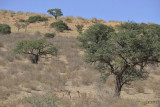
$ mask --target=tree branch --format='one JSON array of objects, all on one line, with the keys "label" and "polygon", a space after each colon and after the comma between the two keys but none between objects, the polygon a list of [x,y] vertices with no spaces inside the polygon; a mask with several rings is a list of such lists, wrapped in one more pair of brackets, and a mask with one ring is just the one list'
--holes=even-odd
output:
[{"label": "tree branch", "polygon": [[31,52],[23,52],[21,53],[26,54],[37,55]]},{"label": "tree branch", "polygon": [[108,62],[105,62],[110,66],[111,72],[112,73],[114,74],[115,72],[115,70],[113,66],[110,62],[109,60]]},{"label": "tree branch", "polygon": [[125,61],[126,64],[128,64],[130,63],[126,60],[128,59],[126,59],[120,54],[118,54],[120,57],[121,58]]},{"label": "tree branch", "polygon": [[126,64],[123,65],[125,66],[123,66],[121,71],[118,73],[117,74],[117,75],[122,76],[122,75],[125,71],[130,65]]}]

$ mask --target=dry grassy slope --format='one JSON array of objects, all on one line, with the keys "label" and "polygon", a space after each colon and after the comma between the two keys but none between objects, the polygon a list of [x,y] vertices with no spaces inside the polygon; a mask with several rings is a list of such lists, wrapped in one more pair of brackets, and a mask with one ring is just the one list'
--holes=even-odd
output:
[{"label": "dry grassy slope", "polygon": [[[0,23],[5,23],[10,25],[12,29],[11,29],[13,33],[16,33],[17,32],[17,28],[14,25],[14,23],[18,22],[20,19],[24,19],[25,20],[29,18],[31,16],[40,15],[46,17],[48,17],[49,18],[48,25],[47,27],[44,26],[45,22],[41,22],[32,24],[29,25],[28,28],[27,32],[33,34],[38,31],[39,32],[43,33],[42,34],[50,32],[54,32],[56,31],[52,28],[49,28],[49,25],[57,20],[54,19],[55,18],[47,15],[41,14],[32,13],[28,14],[25,13],[20,15],[15,14],[11,18],[8,12],[8,15],[7,13],[5,14],[0,16]],[[109,22],[107,23],[103,20],[97,20],[93,18],[92,20],[91,18],[91,20],[80,17],[75,18],[71,16],[66,16],[68,17],[60,17],[58,20],[62,20],[67,23],[67,24],[71,29],[71,31],[67,31],[62,33],[59,33],[59,35],[72,36],[78,36],[78,33],[77,33],[75,25],[78,24],[83,24],[84,26],[84,30],[88,28],[88,26],[89,26],[96,23],[97,22],[102,23],[108,25],[114,26],[120,24],[120,22]],[[24,29],[20,29],[20,32],[24,32]],[[0,14],[2,14],[1,11]]]},{"label": "dry grassy slope", "polygon": [[[158,102],[146,102],[149,101],[155,101],[159,100],[160,94],[160,84],[159,86],[160,78],[159,67],[146,67],[151,73],[148,79],[144,81],[138,81],[131,84],[131,86],[125,86],[122,91],[122,99],[117,100],[117,99],[112,98],[114,85],[114,80],[112,75],[105,84],[99,81],[99,73],[94,70],[91,65],[87,64],[82,60],[83,52],[78,47],[78,41],[74,38],[79,35],[76,31],[75,24],[84,24],[84,29],[93,24],[93,21],[81,18],[75,18],[71,17],[62,18],[60,19],[66,21],[67,18],[72,19],[72,23],[67,23],[72,30],[61,33],[56,33],[56,38],[47,40],[51,42],[59,49],[59,53],[57,57],[49,58],[50,59],[41,58],[39,65],[32,64],[28,56],[16,55],[12,54],[12,50],[17,42],[18,41],[24,39],[37,39],[43,37],[43,34],[47,32],[54,32],[54,29],[46,28],[43,26],[44,22],[29,25],[28,30],[26,35],[23,29],[20,30],[21,33],[17,33],[16,29],[13,25],[16,20],[23,19],[27,19],[29,15],[16,15],[12,17],[6,16],[0,18],[0,23],[6,23],[11,25],[13,34],[7,35],[0,35],[0,99],[0,106],[5,107],[31,107],[33,106],[31,102],[29,103],[27,102],[25,97],[32,101],[36,101],[34,96],[44,95],[48,98],[48,93],[52,96],[56,96],[60,99],[57,102],[60,107],[107,107],[105,106],[114,107],[139,107],[145,106],[156,107]],[[101,22],[108,25],[114,26],[120,23],[115,22],[109,23]],[[49,24],[55,21],[51,16],[49,19]]]}]

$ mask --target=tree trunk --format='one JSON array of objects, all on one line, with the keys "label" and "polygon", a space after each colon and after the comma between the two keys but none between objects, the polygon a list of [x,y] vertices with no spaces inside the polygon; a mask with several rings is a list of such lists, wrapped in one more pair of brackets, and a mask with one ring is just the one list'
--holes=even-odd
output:
[{"label": "tree trunk", "polygon": [[35,55],[35,64],[38,64],[39,56],[40,55]]},{"label": "tree trunk", "polygon": [[115,83],[116,81],[115,88],[115,92],[114,96],[116,97],[120,97],[121,88],[122,88],[120,77],[116,75],[116,79]]},{"label": "tree trunk", "polygon": [[56,21],[57,20],[57,16],[55,16]]}]

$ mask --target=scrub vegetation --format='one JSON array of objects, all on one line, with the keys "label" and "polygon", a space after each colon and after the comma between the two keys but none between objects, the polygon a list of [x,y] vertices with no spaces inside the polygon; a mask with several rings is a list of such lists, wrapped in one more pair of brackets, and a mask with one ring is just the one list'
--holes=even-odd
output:
[{"label": "scrub vegetation", "polygon": [[160,59],[160,25],[151,23],[120,22],[114,21],[105,22],[101,19],[93,18],[91,20],[80,17],[74,18],[73,16],[61,17],[63,14],[61,10],[54,10],[52,9],[47,11],[55,17],[44,14],[18,12],[4,10],[0,10],[0,91],[0,107],[159,107],[160,95],[160,84],[159,86],[160,78],[159,65]]}]

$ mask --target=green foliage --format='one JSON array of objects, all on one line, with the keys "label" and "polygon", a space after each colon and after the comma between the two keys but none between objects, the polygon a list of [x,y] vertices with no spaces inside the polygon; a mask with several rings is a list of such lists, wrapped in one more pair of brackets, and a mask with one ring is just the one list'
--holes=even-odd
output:
[{"label": "green foliage", "polygon": [[160,37],[160,25],[156,24],[149,24],[150,28],[151,30],[152,28],[152,32],[153,32]]},{"label": "green foliage", "polygon": [[54,38],[55,37],[55,33],[47,33],[43,36],[50,38]]},{"label": "green foliage", "polygon": [[28,20],[26,20],[30,23],[40,22],[44,21],[48,21],[48,18],[44,17],[42,17],[39,15],[35,16],[30,16]]},{"label": "green foliage", "polygon": [[61,20],[50,24],[51,29],[52,28],[55,28],[57,30],[55,31],[63,32],[65,30],[70,30],[66,23],[65,23]]},{"label": "green foliage", "polygon": [[119,30],[127,30],[125,29],[130,30],[135,30],[142,29],[142,25],[144,24],[140,24],[130,21],[132,22],[127,23],[129,22],[119,25],[121,26],[117,26],[118,29],[119,27]]},{"label": "green foliage", "polygon": [[17,27],[18,33],[21,28],[23,26],[19,23],[17,22],[13,25],[16,27]]},{"label": "green foliage", "polygon": [[24,21],[22,25],[21,23],[21,28],[25,29],[25,33],[27,30],[27,28],[30,23],[26,21]]},{"label": "green foliage", "polygon": [[70,18],[65,18],[65,21],[68,23],[72,23],[72,19]]},{"label": "green foliage", "polygon": [[83,28],[85,26],[81,25],[75,25],[76,28],[78,33],[81,34],[82,34]]},{"label": "green foliage", "polygon": [[10,34],[11,33],[11,29],[9,25],[5,24],[0,24],[0,33],[5,34]]},{"label": "green foliage", "polygon": [[143,23],[139,24],[131,22],[127,22],[129,23],[124,23],[117,27],[120,29],[116,32],[115,33],[113,28],[102,24],[96,24],[88,28],[81,37],[77,38],[82,44],[81,43],[81,48],[85,49],[85,58],[87,62],[93,62],[99,71],[104,73],[104,75],[110,73],[110,74],[114,74],[116,77],[116,88],[115,92],[118,97],[120,94],[121,89],[124,84],[128,84],[132,81],[134,81],[138,79],[144,79],[146,78],[148,73],[144,70],[144,67],[148,64],[152,64],[160,62],[159,60],[160,56],[160,50],[159,45],[160,47],[159,29],[160,25],[148,25]]},{"label": "green foliage", "polygon": [[[85,49],[89,49],[88,51],[92,51],[90,52],[94,51],[90,49],[92,48],[92,49],[95,48],[94,50],[96,50],[96,44],[97,45],[96,43],[104,41],[107,41],[110,36],[111,36],[110,33],[114,32],[114,29],[112,27],[101,24],[96,24],[92,26],[91,26],[86,30],[82,36],[78,37],[78,39],[81,43],[82,41],[81,47]],[[88,53],[89,55],[89,52]]]},{"label": "green foliage", "polygon": [[97,18],[92,18],[91,21],[93,23],[97,23],[98,22]]},{"label": "green foliage", "polygon": [[57,17],[63,16],[63,14],[61,10],[62,9],[49,9],[47,12],[55,17],[56,21],[57,19]]},{"label": "green foliage", "polygon": [[56,103],[57,99],[56,97],[46,94],[47,95],[30,96],[32,97],[25,98],[25,102],[26,101],[32,105],[34,107],[58,107]]},{"label": "green foliage", "polygon": [[35,63],[38,63],[39,57],[39,56],[46,55],[50,55],[54,56],[57,55],[57,51],[58,51],[53,45],[52,43],[48,42],[44,39],[40,39],[38,40],[22,40],[17,43],[16,46],[13,51],[14,51],[15,54],[29,54],[35,56],[35,60],[34,58]]},{"label": "green foliage", "polygon": [[22,19],[20,19],[19,22],[26,22],[26,20]]}]

